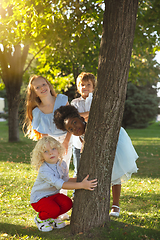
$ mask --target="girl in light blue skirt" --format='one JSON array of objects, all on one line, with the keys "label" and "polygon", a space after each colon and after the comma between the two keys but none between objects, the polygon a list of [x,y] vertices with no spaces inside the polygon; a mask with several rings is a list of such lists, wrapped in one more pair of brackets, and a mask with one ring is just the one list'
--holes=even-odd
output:
[{"label": "girl in light blue skirt", "polygon": [[[115,157],[112,170],[111,180],[113,200],[112,208],[109,216],[113,216],[118,217],[120,213],[119,201],[120,197],[121,189],[121,183],[130,179],[132,174],[132,173],[136,173],[138,169],[136,163],[137,158],[138,160],[138,156],[133,146],[130,138],[124,129],[124,128],[121,127],[119,135]],[[85,132],[86,124],[83,117],[80,116],[78,110],[73,106],[69,105],[67,106],[62,106],[55,111],[54,116],[54,124],[55,122],[57,128],[62,130],[65,131],[65,130],[71,133],[76,136],[79,136],[80,140],[83,141]]]}]

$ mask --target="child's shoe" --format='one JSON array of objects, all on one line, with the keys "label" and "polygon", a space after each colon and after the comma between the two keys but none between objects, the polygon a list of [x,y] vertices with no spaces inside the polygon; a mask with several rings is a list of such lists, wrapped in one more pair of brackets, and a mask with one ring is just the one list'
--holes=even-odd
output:
[{"label": "child's shoe", "polygon": [[[112,209],[109,215],[111,216],[118,217],[119,217],[120,213],[120,207],[116,206],[117,205],[112,205]],[[118,212],[114,212],[113,207],[118,209]]]},{"label": "child's shoe", "polygon": [[54,229],[58,229],[63,228],[66,226],[66,223],[59,220],[60,219],[55,219],[52,218],[48,219],[50,221],[50,223]]},{"label": "child's shoe", "polygon": [[48,232],[53,230],[53,228],[49,220],[48,219],[46,220],[41,220],[38,215],[37,215],[34,220],[39,230],[44,232]]},{"label": "child's shoe", "polygon": [[63,214],[58,217],[58,218],[60,221],[67,220],[69,219],[69,215],[66,213]]}]

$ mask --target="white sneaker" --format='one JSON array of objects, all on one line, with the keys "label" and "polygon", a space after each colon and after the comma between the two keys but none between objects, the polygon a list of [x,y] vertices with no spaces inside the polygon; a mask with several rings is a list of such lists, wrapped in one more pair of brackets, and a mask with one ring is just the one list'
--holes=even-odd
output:
[{"label": "white sneaker", "polygon": [[63,214],[58,217],[59,220],[63,221],[64,220],[68,220],[69,219],[69,215],[66,213]]},{"label": "white sneaker", "polygon": [[48,219],[46,220],[42,220],[37,216],[39,215],[37,215],[34,220],[39,230],[43,232],[48,232],[53,230],[53,226],[52,228],[50,221]]},{"label": "white sneaker", "polygon": [[52,218],[48,219],[50,221],[50,223],[54,229],[58,229],[63,228],[66,226],[66,223],[59,220],[60,219],[55,219]]}]

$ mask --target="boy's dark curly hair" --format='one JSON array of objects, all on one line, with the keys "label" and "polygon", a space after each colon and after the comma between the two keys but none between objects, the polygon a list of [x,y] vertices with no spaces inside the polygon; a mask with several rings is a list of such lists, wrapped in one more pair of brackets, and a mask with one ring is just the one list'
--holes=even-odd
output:
[{"label": "boy's dark curly hair", "polygon": [[57,128],[62,130],[65,131],[66,131],[65,124],[65,120],[67,120],[69,118],[76,117],[80,117],[78,110],[73,106],[71,105],[65,105],[67,106],[62,106],[55,111],[54,114],[54,122]]}]

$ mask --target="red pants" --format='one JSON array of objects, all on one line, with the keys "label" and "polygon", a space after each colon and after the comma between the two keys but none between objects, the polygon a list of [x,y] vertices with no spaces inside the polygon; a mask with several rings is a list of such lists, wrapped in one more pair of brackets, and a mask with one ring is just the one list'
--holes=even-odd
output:
[{"label": "red pants", "polygon": [[72,208],[72,201],[68,196],[59,193],[54,195],[40,199],[38,202],[34,203],[31,204],[34,210],[38,212],[39,212],[39,216],[41,220],[44,220],[49,218],[53,218],[55,219],[60,215],[67,212],[68,211]]}]

